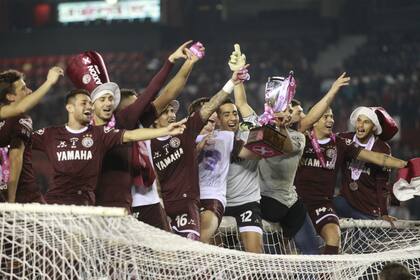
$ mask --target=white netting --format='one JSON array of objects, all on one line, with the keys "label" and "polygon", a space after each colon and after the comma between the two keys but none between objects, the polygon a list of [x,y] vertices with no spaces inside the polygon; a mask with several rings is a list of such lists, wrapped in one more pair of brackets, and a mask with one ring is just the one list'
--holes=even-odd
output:
[{"label": "white netting", "polygon": [[[377,235],[371,228],[367,228],[368,235],[364,234],[364,227],[357,226],[349,229],[349,245],[345,244],[345,248],[361,248],[366,245],[369,251],[384,251],[383,253],[357,254],[334,256],[319,256],[251,254],[235,250],[230,250],[187,240],[141,223],[129,216],[122,215],[122,211],[105,208],[54,206],[0,204],[1,234],[0,245],[2,252],[0,256],[0,279],[127,279],[242,279],[373,279],[385,261],[402,261],[415,273],[419,270],[420,248],[418,241],[420,237],[418,224],[409,224],[401,229],[387,229],[381,227],[383,236],[392,236],[381,245],[381,235]],[[235,225],[221,228],[222,233],[227,231],[234,232]],[[375,242],[363,240],[371,235],[375,237]],[[400,249],[385,252],[387,246]],[[281,238],[281,231],[276,233],[277,238]],[[291,247],[285,251],[294,249],[292,243],[288,243]],[[410,236],[404,232],[411,232]]]}]

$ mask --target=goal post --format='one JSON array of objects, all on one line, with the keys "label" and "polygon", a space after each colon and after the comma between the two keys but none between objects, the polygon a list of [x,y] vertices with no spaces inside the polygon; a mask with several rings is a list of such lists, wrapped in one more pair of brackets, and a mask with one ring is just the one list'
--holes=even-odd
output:
[{"label": "goal post", "polygon": [[[255,254],[208,245],[186,239],[139,222],[120,209],[113,208],[69,206],[0,204],[0,248],[0,279],[82,279],[97,280],[120,279],[175,279],[207,280],[230,279],[305,279],[309,280],[322,279],[373,279],[384,263],[390,261],[404,262],[417,276],[420,260],[420,245],[412,246],[416,234],[420,239],[419,226],[403,227],[404,231],[412,231],[411,241],[396,240],[391,249],[386,251],[387,242],[376,253],[347,253],[336,256],[316,256],[265,254]],[[281,228],[265,223],[265,232],[271,232],[276,239],[281,238]],[[236,226],[224,221],[219,232],[229,231],[234,234]],[[348,241],[360,236],[358,223],[352,226],[357,228]],[[396,250],[398,241],[401,246]]]}]

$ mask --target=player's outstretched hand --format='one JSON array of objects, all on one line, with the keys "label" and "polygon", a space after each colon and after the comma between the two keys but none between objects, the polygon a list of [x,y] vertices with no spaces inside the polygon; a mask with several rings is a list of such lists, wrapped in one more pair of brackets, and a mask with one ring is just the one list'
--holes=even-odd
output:
[{"label": "player's outstretched hand", "polygon": [[63,69],[57,66],[53,66],[49,71],[47,77],[47,82],[52,83],[50,84],[55,84],[58,80],[60,76],[64,76],[64,72]]},{"label": "player's outstretched hand", "polygon": [[234,45],[234,50],[231,55],[228,64],[231,70],[234,71],[238,71],[243,68],[246,64],[246,58],[245,54],[242,54],[241,51],[239,43]]},{"label": "player's outstretched hand", "polygon": [[394,222],[397,221],[397,218],[389,215],[382,215],[382,220],[384,220],[390,223],[392,228],[395,228],[395,226]]},{"label": "player's outstretched hand", "polygon": [[186,49],[188,44],[192,43],[192,40],[189,40],[178,47],[176,51],[171,54],[168,58],[168,60],[172,63],[173,63],[177,60],[181,58],[187,59]]},{"label": "player's outstretched hand", "polygon": [[197,42],[190,47],[191,48],[186,48],[185,51],[189,60],[194,63],[198,61],[204,57],[205,53],[205,47],[202,43],[198,42]]},{"label": "player's outstretched hand", "polygon": [[170,125],[166,128],[168,129],[167,134],[172,136],[182,134],[184,131],[186,127],[185,124],[187,120],[185,117],[184,119],[178,122],[173,123],[169,124]]},{"label": "player's outstretched hand", "polygon": [[215,141],[213,132],[212,132],[208,134],[198,143],[197,142],[196,149],[198,155],[204,148],[205,148],[210,145],[216,144],[215,143]]},{"label": "player's outstretched hand", "polygon": [[336,81],[332,84],[331,89],[331,90],[338,91],[341,87],[349,85],[350,81],[350,77],[346,77],[346,72],[343,72],[340,77],[338,77]]},{"label": "player's outstretched hand", "polygon": [[249,63],[239,70],[233,72],[231,80],[232,80],[235,85],[237,85],[245,81],[250,79],[250,76],[248,72]]}]

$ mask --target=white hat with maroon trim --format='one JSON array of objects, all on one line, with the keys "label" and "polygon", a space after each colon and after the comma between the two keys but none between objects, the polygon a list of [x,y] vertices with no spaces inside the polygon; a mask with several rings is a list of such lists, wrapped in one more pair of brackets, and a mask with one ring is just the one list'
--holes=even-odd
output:
[{"label": "white hat with maroon trim", "polygon": [[382,128],[380,124],[379,120],[373,109],[369,107],[362,106],[357,108],[351,113],[350,119],[351,125],[356,128],[357,117],[358,119],[359,115],[364,115],[370,119],[376,128],[375,133],[375,135],[378,135],[382,133]]}]

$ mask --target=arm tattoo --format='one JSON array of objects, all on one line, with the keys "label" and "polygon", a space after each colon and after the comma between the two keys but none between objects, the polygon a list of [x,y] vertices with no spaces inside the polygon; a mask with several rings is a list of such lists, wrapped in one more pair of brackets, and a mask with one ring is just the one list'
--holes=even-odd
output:
[{"label": "arm tattoo", "polygon": [[201,109],[200,112],[201,117],[203,120],[207,120],[217,109],[227,98],[230,95],[222,90],[221,90],[208,101],[210,102],[205,103]]},{"label": "arm tattoo", "polygon": [[389,167],[386,165],[386,161],[390,158],[391,158],[389,155],[385,154],[383,158],[383,160],[382,165],[385,167]]}]

